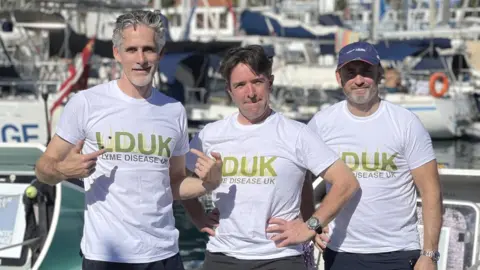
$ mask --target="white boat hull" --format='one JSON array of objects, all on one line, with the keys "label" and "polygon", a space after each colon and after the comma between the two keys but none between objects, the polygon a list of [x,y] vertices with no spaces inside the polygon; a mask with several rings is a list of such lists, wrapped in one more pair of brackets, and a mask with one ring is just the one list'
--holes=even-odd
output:
[{"label": "white boat hull", "polygon": [[397,93],[399,94],[386,94],[385,100],[404,107],[413,112],[417,115],[433,139],[452,139],[463,135],[466,128],[472,123],[475,116],[475,112],[472,106],[472,100],[468,94],[458,94],[451,98],[437,98],[430,96],[423,96]]}]

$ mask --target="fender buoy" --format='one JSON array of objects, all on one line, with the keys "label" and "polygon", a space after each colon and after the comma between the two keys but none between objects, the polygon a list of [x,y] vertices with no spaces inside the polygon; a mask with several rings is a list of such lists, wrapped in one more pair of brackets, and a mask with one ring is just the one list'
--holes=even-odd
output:
[{"label": "fender buoy", "polygon": [[[429,90],[431,95],[438,98],[444,96],[445,94],[448,90],[449,86],[449,82],[448,78],[446,74],[441,72],[436,72],[430,77],[429,84]],[[439,92],[438,92],[435,87],[435,83],[439,80],[443,81],[443,86]]]}]

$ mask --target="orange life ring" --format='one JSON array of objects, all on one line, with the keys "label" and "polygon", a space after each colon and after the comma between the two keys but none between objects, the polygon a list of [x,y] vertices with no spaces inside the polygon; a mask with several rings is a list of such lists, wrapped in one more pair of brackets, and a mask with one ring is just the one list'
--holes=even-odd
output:
[{"label": "orange life ring", "polygon": [[[449,86],[449,82],[448,78],[446,74],[441,72],[436,72],[430,77],[429,84],[429,90],[431,95],[438,98],[443,96],[448,90]],[[443,81],[443,86],[439,93],[435,87],[435,83],[439,80]]]}]

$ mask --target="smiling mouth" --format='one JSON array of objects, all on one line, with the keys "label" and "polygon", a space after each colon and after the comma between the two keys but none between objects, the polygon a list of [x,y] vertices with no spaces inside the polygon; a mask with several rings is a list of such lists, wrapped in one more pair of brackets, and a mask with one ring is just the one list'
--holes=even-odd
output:
[{"label": "smiling mouth", "polygon": [[134,68],[133,71],[135,72],[139,72],[146,73],[150,72],[151,68],[152,67],[148,67],[146,68]]},{"label": "smiling mouth", "polygon": [[249,101],[244,104],[251,105],[256,104],[260,102],[261,100],[262,99],[257,99],[254,101]]},{"label": "smiling mouth", "polygon": [[353,89],[352,92],[357,93],[358,93],[362,94],[367,92],[368,88],[360,88],[356,89]]}]

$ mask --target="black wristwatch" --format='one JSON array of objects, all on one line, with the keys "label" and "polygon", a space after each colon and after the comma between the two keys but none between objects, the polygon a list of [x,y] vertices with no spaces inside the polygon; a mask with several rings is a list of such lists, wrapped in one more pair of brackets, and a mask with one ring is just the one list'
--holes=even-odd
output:
[{"label": "black wristwatch", "polygon": [[306,222],[307,225],[310,230],[314,230],[317,234],[322,234],[322,228],[323,230],[321,223],[317,217],[311,216]]}]

